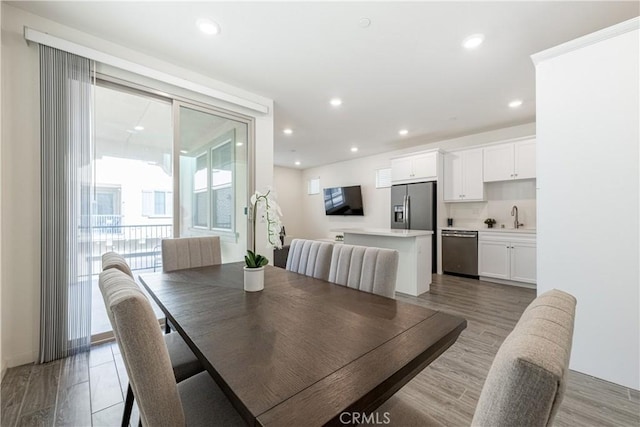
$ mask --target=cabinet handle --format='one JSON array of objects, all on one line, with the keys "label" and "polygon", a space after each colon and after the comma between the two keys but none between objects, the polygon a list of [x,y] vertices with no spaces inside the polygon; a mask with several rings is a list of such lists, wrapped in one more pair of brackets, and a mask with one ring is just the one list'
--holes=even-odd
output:
[{"label": "cabinet handle", "polygon": [[517,177],[518,175],[516,172],[515,176]]}]

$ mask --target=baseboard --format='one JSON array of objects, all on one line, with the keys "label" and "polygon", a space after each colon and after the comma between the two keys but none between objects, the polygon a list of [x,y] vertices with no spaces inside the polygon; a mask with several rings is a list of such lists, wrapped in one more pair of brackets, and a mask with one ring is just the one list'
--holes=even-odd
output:
[{"label": "baseboard", "polygon": [[481,276],[480,275],[479,280],[488,282],[500,284],[520,287],[532,289],[537,289],[536,284],[527,283],[501,279],[489,277]]}]

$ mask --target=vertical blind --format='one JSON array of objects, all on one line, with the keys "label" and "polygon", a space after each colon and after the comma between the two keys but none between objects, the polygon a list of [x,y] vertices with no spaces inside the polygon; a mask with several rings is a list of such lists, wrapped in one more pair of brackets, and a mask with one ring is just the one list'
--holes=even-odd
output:
[{"label": "vertical blind", "polygon": [[43,363],[89,349],[91,336],[91,287],[92,283],[91,234],[90,226],[92,153],[91,140],[91,64],[90,60],[40,44],[41,154],[41,320],[39,362]]}]

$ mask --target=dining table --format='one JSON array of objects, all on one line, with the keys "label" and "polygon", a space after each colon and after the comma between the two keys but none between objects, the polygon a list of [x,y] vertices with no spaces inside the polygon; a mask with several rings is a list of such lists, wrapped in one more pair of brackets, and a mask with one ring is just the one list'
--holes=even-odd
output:
[{"label": "dining table", "polygon": [[452,345],[466,326],[466,320],[454,315],[339,285],[272,266],[265,266],[263,291],[245,292],[243,286],[243,262],[167,272],[140,274],[140,281],[163,312],[171,326],[181,335],[248,425],[338,425],[352,418],[353,414],[370,414]]}]

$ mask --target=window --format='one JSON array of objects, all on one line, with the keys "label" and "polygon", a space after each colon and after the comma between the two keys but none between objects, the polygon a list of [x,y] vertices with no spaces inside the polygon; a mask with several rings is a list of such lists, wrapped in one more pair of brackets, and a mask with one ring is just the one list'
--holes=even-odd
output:
[{"label": "window", "polygon": [[142,215],[149,217],[168,217],[172,215],[172,192],[166,191],[159,191],[156,190],[152,191],[143,191],[142,198]]},{"label": "window", "polygon": [[380,169],[376,170],[376,188],[386,188],[391,187],[391,168],[383,168],[385,169]]},{"label": "window", "polygon": [[[195,170],[193,174],[193,227],[216,230],[233,231],[234,227],[235,201],[234,196],[235,192],[234,183],[234,152],[235,144],[233,136],[229,137],[216,139],[207,151],[195,157]],[[209,177],[210,183],[206,183]]]},{"label": "window", "polygon": [[233,187],[233,153],[231,141],[227,142],[211,150],[211,185],[213,206],[212,213],[212,228],[224,229],[231,230],[234,210]]},{"label": "window", "polygon": [[319,194],[320,190],[320,179],[318,178],[313,178],[308,180],[308,195],[310,195]]}]

